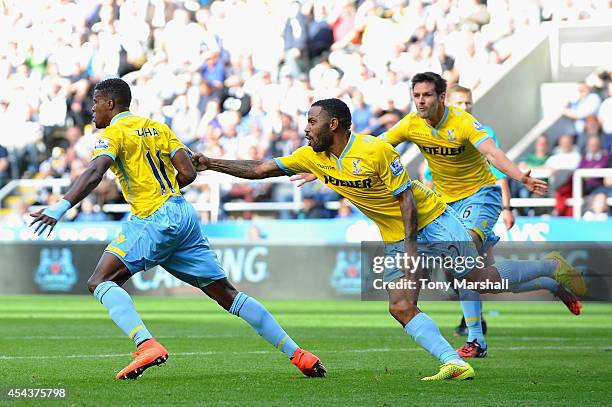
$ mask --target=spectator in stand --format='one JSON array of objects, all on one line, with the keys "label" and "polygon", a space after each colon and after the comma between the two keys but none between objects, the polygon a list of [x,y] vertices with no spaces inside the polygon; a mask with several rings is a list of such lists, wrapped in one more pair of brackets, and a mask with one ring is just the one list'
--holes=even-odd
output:
[{"label": "spectator in stand", "polygon": [[589,137],[593,136],[597,137],[601,137],[602,133],[602,129],[601,124],[598,119],[596,115],[590,115],[585,120],[584,136],[585,148],[586,146],[586,141]]},{"label": "spectator in stand", "polygon": [[575,131],[579,138],[577,145],[585,145],[582,143],[584,135],[587,116],[597,115],[601,102],[601,98],[591,90],[590,86],[583,82],[578,85],[578,97],[568,102],[567,106],[563,109],[562,114],[569,119],[573,121]]},{"label": "spectator in stand", "polygon": [[536,140],[534,146],[534,152],[526,154],[522,160],[520,161],[519,166],[523,171],[530,169],[538,169],[543,168],[546,162],[550,156],[548,135],[542,133]]},{"label": "spectator in stand", "polygon": [[308,3],[308,2],[304,4],[305,11],[304,13],[308,22],[307,27],[307,43],[308,57],[311,64],[315,64],[321,58],[322,54],[329,51],[334,41],[332,30],[327,20],[327,12],[324,4],[318,2]]},{"label": "spectator in stand", "polygon": [[[541,134],[537,138],[534,144],[534,151],[527,154],[521,160],[518,165],[521,170],[524,171],[544,168],[546,162],[550,156],[549,143],[548,136],[545,134]],[[531,193],[523,185],[512,181],[511,186],[512,195],[521,198],[527,198],[531,197]]]},{"label": "spectator in stand", "polygon": [[609,155],[612,155],[612,80],[610,80],[607,85],[607,97],[600,106],[598,114],[598,118],[600,123],[601,123],[603,135],[603,143],[604,148],[608,151]]},{"label": "spectator in stand", "polygon": [[573,172],[579,165],[581,158],[578,148],[574,144],[574,138],[569,135],[562,135],[559,139],[558,146],[546,162],[545,167],[551,170],[551,176],[549,180],[550,189],[554,194],[556,202],[553,212],[556,216],[572,216],[572,206],[566,204],[567,200],[572,194],[572,187],[571,176]]},{"label": "spectator in stand", "polygon": [[220,52],[215,51],[208,54],[206,58],[204,63],[201,68],[201,73],[203,77],[214,89],[221,90],[223,87],[223,83],[225,79],[225,68],[224,61],[220,57]]},{"label": "spectator in stand", "polygon": [[209,82],[204,78],[202,78],[199,85],[199,95],[197,107],[200,113],[200,117],[204,113],[209,102],[215,100],[219,100],[219,92],[211,86]]},{"label": "spectator in stand", "polygon": [[[579,164],[578,168],[609,168],[609,155],[602,147],[600,138],[597,136],[591,136],[587,139],[586,150]],[[587,195],[603,185],[603,178],[584,178],[584,189],[583,193]]]},{"label": "spectator in stand", "polygon": [[335,8],[332,9],[328,18],[328,22],[332,29],[334,42],[332,45],[332,50],[336,50],[348,48],[353,48],[358,41],[358,35],[355,26],[356,5],[354,1],[350,0],[343,0],[334,3]]},{"label": "spectator in stand", "polygon": [[609,206],[607,203],[607,195],[603,191],[592,196],[589,208],[584,214],[583,219],[587,221],[604,221],[608,219],[610,210]]},{"label": "spectator in stand", "polygon": [[553,174],[564,170],[568,171],[572,171],[577,168],[581,160],[581,156],[578,149],[575,145],[573,136],[565,134],[561,136],[558,141],[558,147],[554,150],[552,155],[547,159],[544,166],[549,169],[552,170]]},{"label": "spectator in stand", "polygon": [[289,14],[284,29],[284,66],[283,68],[284,74],[292,75],[296,77],[303,73],[305,73],[308,65],[307,45],[308,33],[308,27],[306,18],[302,12],[300,3],[296,1],[292,1],[289,7]]},{"label": "spectator in stand", "polygon": [[369,105],[365,103],[363,95],[359,90],[353,90],[351,99],[352,103],[352,116],[354,131],[360,133],[362,132],[369,133],[371,124],[373,120],[373,114],[371,109]]}]

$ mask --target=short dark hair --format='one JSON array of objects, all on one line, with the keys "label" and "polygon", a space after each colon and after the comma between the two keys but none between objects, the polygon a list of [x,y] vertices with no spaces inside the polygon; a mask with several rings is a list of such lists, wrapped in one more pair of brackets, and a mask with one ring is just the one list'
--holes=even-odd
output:
[{"label": "short dark hair", "polygon": [[352,120],[350,110],[346,104],[342,100],[335,98],[331,98],[329,99],[325,99],[319,100],[312,104],[312,107],[319,106],[322,110],[326,111],[331,118],[337,118],[339,122],[339,126],[345,130],[350,129]]},{"label": "short dark hair", "polygon": [[412,81],[412,89],[414,90],[415,85],[418,83],[428,82],[434,84],[437,95],[439,95],[446,92],[447,84],[446,80],[439,75],[433,72],[422,72],[424,73],[419,73],[413,76]]},{"label": "short dark hair", "polygon": [[117,105],[122,108],[129,108],[132,97],[129,85],[123,80],[119,78],[111,78],[102,81],[96,84],[94,91],[114,100]]}]

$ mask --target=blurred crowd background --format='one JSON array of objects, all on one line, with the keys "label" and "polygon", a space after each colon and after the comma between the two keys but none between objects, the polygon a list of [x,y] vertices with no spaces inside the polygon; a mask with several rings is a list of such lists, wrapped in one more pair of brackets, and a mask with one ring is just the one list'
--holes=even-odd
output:
[{"label": "blurred crowd background", "polygon": [[[120,76],[133,86],[132,113],[167,123],[188,147],[214,157],[230,159],[263,159],[289,154],[303,143],[304,116],[314,99],[339,97],[351,106],[355,131],[379,135],[411,110],[410,78],[415,72],[432,71],[442,74],[450,83],[475,89],[499,78],[501,68],[544,21],[584,21],[612,8],[612,0],[306,0],[302,1],[270,0],[183,1],[161,0],[38,0],[35,7],[28,1],[0,0],[0,124],[0,185],[17,178],[75,178],[88,164],[97,131],[91,126],[92,87],[102,79]],[[575,133],[561,136],[556,146],[544,135],[538,139],[534,152],[520,159],[524,168],[549,168],[556,172],[585,168],[608,167],[612,143],[612,72],[603,72],[598,82],[580,84],[579,98],[569,101],[563,114],[575,124]],[[345,201],[338,210],[328,210],[323,203],[340,198],[317,182],[306,186],[303,211],[281,213],[283,217],[313,218],[356,216]],[[124,202],[110,171],[101,185],[70,217],[77,221],[113,220],[123,216],[101,213],[102,204]],[[222,201],[286,201],[291,192],[286,186],[266,183],[232,184],[223,189]],[[612,179],[587,181],[587,192],[602,195],[605,215]],[[194,204],[209,200],[207,185],[191,186],[186,195]],[[59,198],[43,187],[34,201],[23,204],[49,205]],[[514,197],[526,197],[528,192],[515,185]],[[563,208],[555,208],[553,214],[564,215]],[[249,219],[249,211],[237,215]],[[601,197],[593,199],[600,206]]]}]

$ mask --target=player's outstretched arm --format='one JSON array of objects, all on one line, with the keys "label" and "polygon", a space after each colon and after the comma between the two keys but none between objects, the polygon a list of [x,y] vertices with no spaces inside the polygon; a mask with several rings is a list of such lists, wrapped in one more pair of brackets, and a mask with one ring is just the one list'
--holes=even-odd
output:
[{"label": "player's outstretched arm", "polygon": [[[404,240],[405,248],[405,254],[412,259],[416,259],[418,255],[417,250],[417,245],[418,219],[416,202],[410,187],[409,187],[397,196],[401,210],[402,218],[405,230],[405,236]],[[412,269],[406,270],[410,273],[405,276],[412,279],[420,277],[416,265],[418,263],[413,263]]]},{"label": "player's outstretched arm", "polygon": [[173,156],[171,161],[178,173],[176,178],[180,189],[181,189],[190,184],[196,179],[197,173],[193,164],[186,150],[180,149]]},{"label": "player's outstretched arm", "polygon": [[487,139],[478,145],[478,149],[487,159],[491,164],[509,177],[525,185],[528,190],[537,194],[538,195],[544,195],[548,190],[548,186],[546,182],[530,177],[530,171],[523,173],[506,155],[501,149],[497,147],[492,139]]},{"label": "player's outstretched arm", "polygon": [[500,186],[502,194],[502,219],[505,225],[508,230],[514,226],[515,220],[514,216],[510,207],[510,203],[511,195],[509,183],[507,178],[502,178],[497,180],[497,184]]},{"label": "player's outstretched arm", "polygon": [[50,226],[48,234],[49,235],[63,214],[91,193],[98,185],[101,181],[105,173],[114,161],[106,155],[101,155],[92,160],[89,165],[85,170],[74,182],[62,200],[57,203],[35,213],[29,214],[34,218],[30,226],[36,225],[35,233],[41,235]]},{"label": "player's outstretched arm", "polygon": [[399,202],[405,229],[405,235],[406,253],[410,255],[416,255],[416,246],[418,218],[416,202],[410,187],[409,187],[397,196]]},{"label": "player's outstretched arm", "polygon": [[210,158],[200,153],[196,153],[191,157],[197,171],[211,170],[247,179],[261,179],[270,177],[286,175],[284,171],[279,167],[274,160],[227,160]]}]

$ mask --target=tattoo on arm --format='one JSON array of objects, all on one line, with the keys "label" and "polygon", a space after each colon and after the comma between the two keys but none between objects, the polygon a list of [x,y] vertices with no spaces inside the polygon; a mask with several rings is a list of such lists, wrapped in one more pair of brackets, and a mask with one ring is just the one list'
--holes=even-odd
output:
[{"label": "tattoo on arm", "polygon": [[238,177],[248,179],[259,179],[277,176],[285,175],[284,171],[278,167],[274,160],[232,160],[210,159],[210,165],[209,169],[215,171],[224,173]]}]

